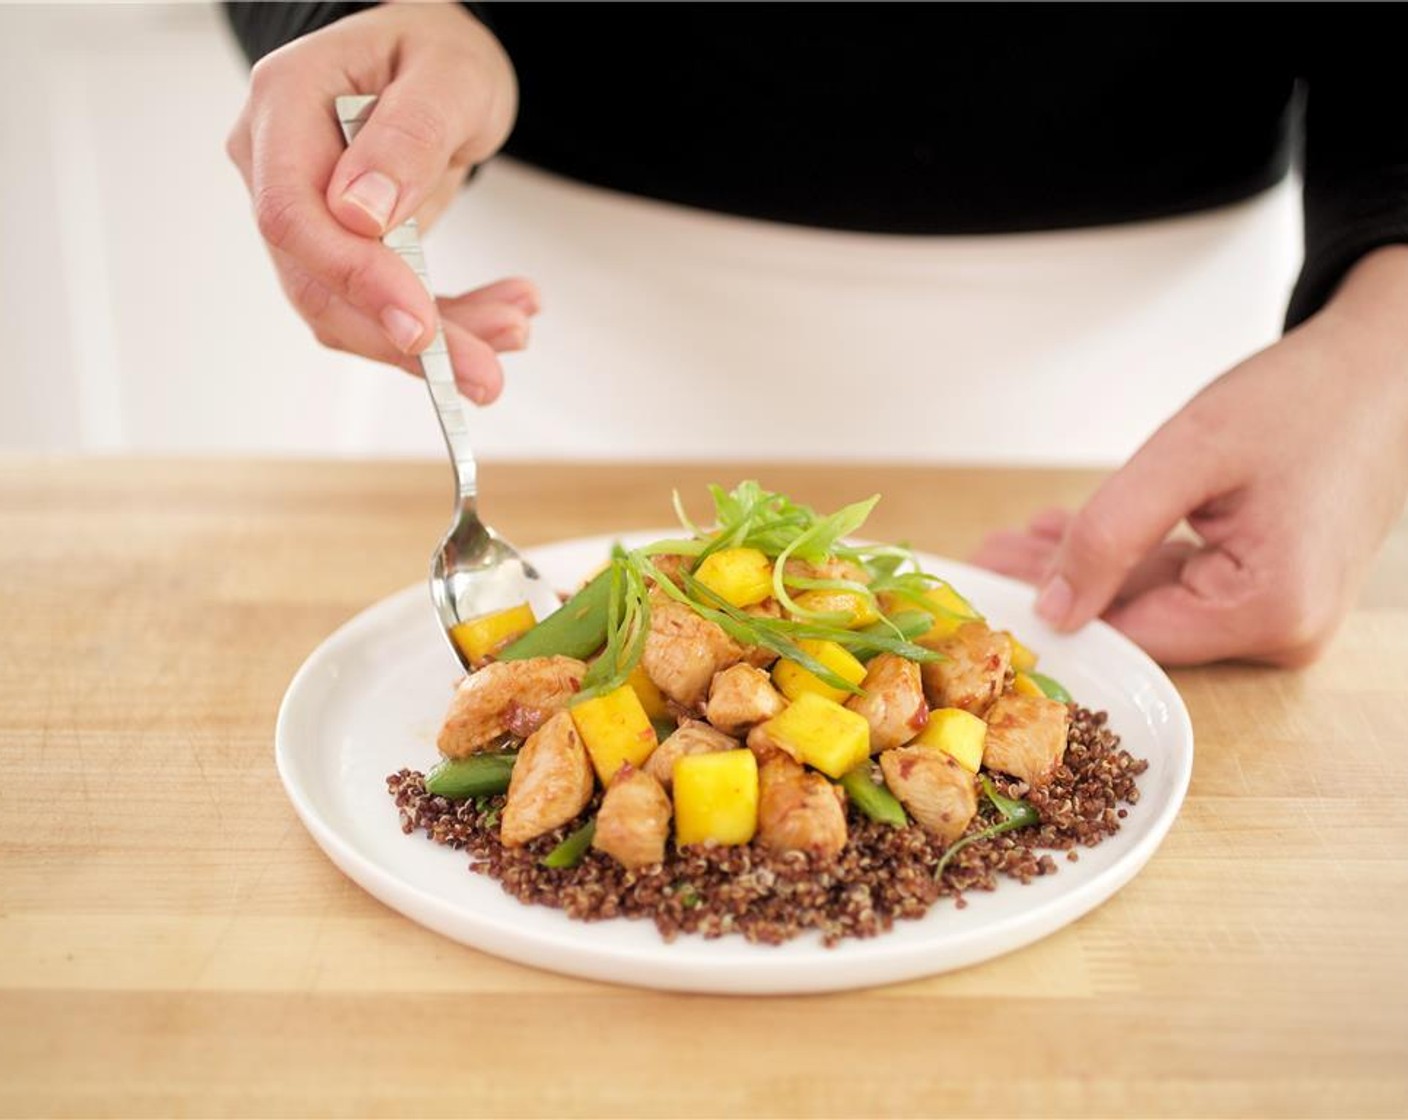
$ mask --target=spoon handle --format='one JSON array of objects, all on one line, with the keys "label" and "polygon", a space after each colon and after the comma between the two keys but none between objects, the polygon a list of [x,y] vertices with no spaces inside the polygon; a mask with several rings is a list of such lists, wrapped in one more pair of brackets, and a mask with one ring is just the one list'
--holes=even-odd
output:
[{"label": "spoon handle", "polygon": [[[419,362],[451,457],[460,503],[472,505],[477,494],[477,466],[470,442],[462,401],[455,379],[441,323],[437,314],[434,326],[435,332],[430,346],[419,355]],[[409,219],[388,232],[382,239],[384,244],[398,254],[416,274],[434,299],[415,220]],[[370,115],[377,99],[370,95],[348,95],[335,98],[336,112],[346,144],[350,144]]]}]

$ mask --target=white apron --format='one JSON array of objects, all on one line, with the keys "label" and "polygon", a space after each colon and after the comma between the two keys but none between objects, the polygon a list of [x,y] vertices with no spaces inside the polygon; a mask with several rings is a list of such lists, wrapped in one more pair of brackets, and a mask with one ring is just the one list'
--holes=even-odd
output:
[{"label": "white apron", "polygon": [[[1193,216],[1091,230],[997,236],[913,237],[820,231],[718,215],[575,184],[505,159],[485,169],[426,240],[430,270],[440,291],[457,291],[516,273],[538,281],[545,302],[527,352],[506,356],[507,388],[500,402],[470,416],[476,447],[483,458],[707,458],[1117,464],[1201,385],[1276,337],[1300,256],[1299,195],[1290,180],[1250,201]],[[342,413],[350,441],[393,453],[436,454],[439,444],[422,390],[390,376],[349,378]]]}]

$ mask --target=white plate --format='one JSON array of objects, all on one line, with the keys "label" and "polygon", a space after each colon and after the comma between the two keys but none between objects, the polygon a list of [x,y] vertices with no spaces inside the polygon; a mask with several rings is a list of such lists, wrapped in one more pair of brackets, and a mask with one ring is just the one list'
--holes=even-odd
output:
[{"label": "white plate", "polygon": [[[1053,636],[1034,618],[1028,586],[956,562],[921,554],[925,569],[949,579],[998,626],[1013,629],[1040,652],[1042,669],[1062,681],[1084,705],[1107,711],[1126,748],[1150,764],[1140,779],[1141,797],[1117,835],[1028,885],[1006,880],[991,894],[976,892],[962,911],[942,900],[922,920],[897,922],[891,932],[826,949],[814,935],[776,947],[751,945],[738,935],[711,941],[688,935],[666,944],[649,921],[574,922],[557,910],[517,902],[488,877],[468,872],[465,854],[401,832],[384,777],[405,766],[426,770],[438,759],[434,741],[459,670],[440,633],[423,584],[407,589],[367,609],[325,640],[298,671],[284,698],[275,734],[278,771],[300,818],[333,862],[371,894],[408,917],[455,940],[512,960],[577,976],[664,989],[733,993],[815,992],[875,985],[947,971],[1000,955],[1045,936],[1089,912],[1128,882],[1148,861],[1175,819],[1190,780],[1194,742],[1188,714],[1172,683],[1146,655],[1116,631],[1097,623],[1072,636]],[[614,536],[563,542],[529,552],[546,577],[566,589],[603,561]],[[628,544],[659,538],[664,533],[626,535]]]}]

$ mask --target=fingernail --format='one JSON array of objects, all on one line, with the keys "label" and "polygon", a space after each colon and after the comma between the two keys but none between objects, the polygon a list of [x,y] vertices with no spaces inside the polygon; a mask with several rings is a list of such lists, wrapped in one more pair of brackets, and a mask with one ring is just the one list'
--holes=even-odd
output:
[{"label": "fingernail", "polygon": [[1035,610],[1038,616],[1051,625],[1059,627],[1066,621],[1074,603],[1074,590],[1064,577],[1057,575],[1047,582],[1038,595],[1035,605]]},{"label": "fingernail", "polygon": [[464,392],[475,404],[480,405],[485,404],[488,398],[488,392],[485,386],[476,383],[471,383],[464,387]]},{"label": "fingernail", "polygon": [[410,353],[422,335],[424,329],[421,323],[411,315],[396,307],[388,307],[382,311],[380,318],[384,329],[388,337],[396,347],[404,353]]},{"label": "fingernail", "polygon": [[536,314],[540,309],[540,303],[535,293],[524,291],[511,297],[508,302],[518,307],[526,313],[530,315]]},{"label": "fingernail", "polygon": [[343,200],[352,203],[372,217],[384,232],[387,228],[399,195],[399,187],[389,176],[377,171],[367,171],[351,183],[342,196]]},{"label": "fingernail", "polygon": [[528,335],[526,326],[522,324],[512,324],[498,332],[488,340],[493,348],[500,351],[509,350],[521,350],[526,346]]}]

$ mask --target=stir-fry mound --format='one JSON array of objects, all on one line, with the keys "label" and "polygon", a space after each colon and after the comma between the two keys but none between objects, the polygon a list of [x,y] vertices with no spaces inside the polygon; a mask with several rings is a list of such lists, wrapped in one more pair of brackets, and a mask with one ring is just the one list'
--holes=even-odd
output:
[{"label": "stir-fry mound", "polygon": [[898,545],[848,545],[876,502],[873,497],[825,517],[750,482],[729,493],[712,487],[716,524],[698,529],[675,503],[686,534],[636,549],[614,548],[608,567],[541,623],[521,606],[463,624],[455,631],[477,668],[457,689],[438,743],[446,760],[427,775],[405,770],[387,779],[405,829],[469,851],[473,869],[491,876],[522,901],[559,907],[575,918],[652,917],[668,939],[683,931],[715,936],[734,931],[768,944],[814,929],[827,941],[879,933],[899,918],[921,916],[939,897],[993,887],[1000,875],[1027,881],[1057,866],[1042,850],[1094,845],[1117,829],[1145,765],[1124,752],[1100,715],[1078,707],[1058,683],[1036,671],[1037,655],[1013,635],[992,626],[972,604]]},{"label": "stir-fry mound", "polygon": [[[472,869],[498,880],[507,892],[524,902],[562,909],[571,917],[590,921],[619,917],[652,919],[667,941],[681,932],[717,936],[735,932],[754,942],[777,944],[808,931],[817,931],[829,945],[844,937],[869,937],[890,929],[896,919],[920,918],[942,897],[964,906],[963,891],[992,891],[1003,877],[1025,882],[1057,871],[1059,864],[1049,850],[1065,850],[1068,861],[1117,831],[1128,806],[1139,800],[1136,778],[1147,766],[1124,751],[1100,713],[1075,709],[1065,758],[1050,782],[1039,790],[1026,790],[1021,783],[999,779],[996,783],[1006,795],[1025,795],[1040,816],[1040,824],[973,843],[957,852],[937,881],[933,873],[945,846],[920,826],[896,827],[864,819],[852,819],[845,846],[837,856],[769,849],[757,841],[743,846],[699,846],[667,851],[661,864],[629,871],[603,852],[589,851],[577,867],[554,870],[541,863],[572,829],[556,828],[525,847],[507,848],[498,837],[503,795],[456,801],[426,793],[423,775],[405,769],[387,780],[406,832],[422,831],[433,841],[467,851]],[[988,822],[981,815],[969,828],[975,836]]]}]

